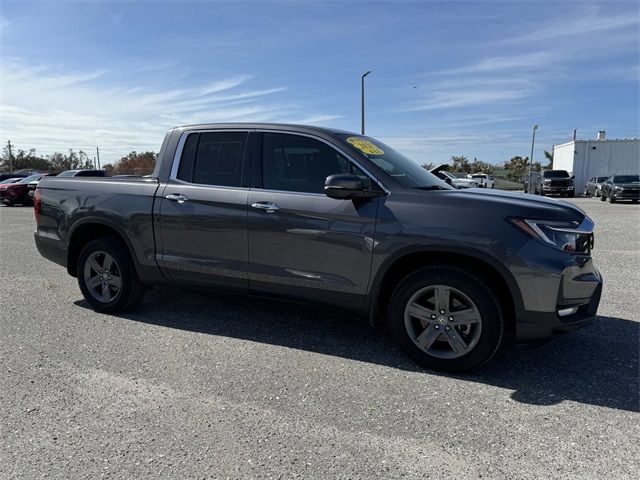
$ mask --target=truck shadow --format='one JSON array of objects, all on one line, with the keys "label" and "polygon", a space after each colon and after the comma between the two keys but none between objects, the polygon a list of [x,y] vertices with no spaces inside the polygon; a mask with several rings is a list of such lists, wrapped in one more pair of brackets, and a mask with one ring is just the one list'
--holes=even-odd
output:
[{"label": "truck shadow", "polygon": [[[493,385],[513,391],[511,399],[525,404],[552,405],[565,400],[629,411],[640,411],[639,357],[640,339],[640,322],[610,317],[597,317],[594,324],[535,349],[522,349],[511,345],[501,349],[493,360],[476,372],[463,375],[451,375],[424,370],[403,355],[383,329],[369,328],[365,321],[348,314],[308,306],[241,296],[191,292],[157,286],[139,307],[118,317],[165,327],[288,347],[411,371],[457,378],[462,380]],[[82,299],[76,305],[90,308]]]}]

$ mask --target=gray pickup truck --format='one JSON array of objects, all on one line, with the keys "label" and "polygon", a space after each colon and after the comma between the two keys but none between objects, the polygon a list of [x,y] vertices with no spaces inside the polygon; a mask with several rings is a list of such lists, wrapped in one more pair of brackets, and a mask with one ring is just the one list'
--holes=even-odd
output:
[{"label": "gray pickup truck", "polygon": [[579,208],[561,201],[484,189],[456,190],[392,148],[372,138],[337,130],[291,125],[257,124],[213,124],[175,128],[166,134],[154,173],[147,177],[103,178],[43,178],[35,194],[36,246],[43,256],[65,267],[77,280],[87,302],[98,311],[115,314],[140,302],[146,289],[156,284],[174,284],[302,300],[349,310],[367,317],[372,324],[385,323],[406,353],[425,367],[459,372],[480,366],[492,356],[507,334],[520,341],[544,338],[586,325],[593,320],[599,303],[602,280],[590,257],[594,224]]},{"label": "gray pickup truck", "polygon": [[534,175],[532,182],[534,194],[543,196],[548,195],[558,195],[570,197],[575,197],[575,191],[574,176],[570,176],[568,172],[564,170],[546,170]]}]

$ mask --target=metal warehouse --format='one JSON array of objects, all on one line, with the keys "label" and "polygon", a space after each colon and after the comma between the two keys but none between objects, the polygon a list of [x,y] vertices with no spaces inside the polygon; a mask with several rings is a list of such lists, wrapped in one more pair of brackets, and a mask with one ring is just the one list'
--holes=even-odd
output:
[{"label": "metal warehouse", "polygon": [[565,170],[576,177],[575,182],[577,192],[581,192],[586,182],[592,177],[602,177],[617,174],[640,173],[640,139],[605,140],[605,131],[600,131],[596,140],[577,140],[553,146],[553,169]]},{"label": "metal warehouse", "polygon": [[640,139],[605,139],[605,131],[600,131],[596,140],[576,140],[555,146],[553,150],[554,157],[553,164],[554,169],[563,169],[575,176],[576,191],[581,192],[587,180],[595,176],[609,176],[615,174],[640,174]]}]

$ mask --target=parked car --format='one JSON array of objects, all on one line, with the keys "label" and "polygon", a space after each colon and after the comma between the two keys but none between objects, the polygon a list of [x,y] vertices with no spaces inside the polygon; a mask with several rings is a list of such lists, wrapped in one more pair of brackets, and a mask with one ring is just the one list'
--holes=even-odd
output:
[{"label": "parked car", "polygon": [[24,177],[16,177],[14,178],[6,178],[2,180],[0,180],[0,184],[9,184],[14,183],[21,180]]},{"label": "parked car", "polygon": [[478,182],[474,180],[469,179],[465,178],[459,178],[445,170],[450,166],[447,164],[442,164],[430,170],[433,174],[439,178],[455,188],[459,189],[464,188],[474,188],[479,186]]},{"label": "parked car", "polygon": [[568,171],[562,170],[545,170],[547,171],[542,171],[540,175],[532,178],[532,182],[534,187],[534,193],[541,196],[555,194],[563,196],[574,197],[575,194],[574,177],[569,175]]},{"label": "parked car", "polygon": [[494,177],[487,174],[481,173],[476,173],[474,174],[467,174],[467,178],[472,180],[478,183],[478,187],[483,188],[494,188]]},{"label": "parked car", "polygon": [[27,184],[28,195],[31,201],[33,201],[35,191],[38,185],[42,178],[46,176],[54,175],[56,174],[46,173],[41,176],[31,181]]},{"label": "parked car", "polygon": [[104,177],[109,176],[105,170],[89,169],[77,169],[75,170],[67,170],[62,172],[57,175],[59,177]]},{"label": "parked car", "polygon": [[601,188],[602,184],[606,181],[608,177],[604,176],[598,177],[593,177],[588,180],[585,186],[584,191],[584,196],[596,196],[596,197],[601,195]]},{"label": "parked car", "polygon": [[614,203],[620,200],[631,200],[636,204],[640,198],[640,175],[614,175],[605,181],[601,187],[601,201],[606,201],[608,198],[610,203]]},{"label": "parked car", "polygon": [[148,286],[164,283],[281,297],[324,304],[360,313],[373,323],[384,322],[405,352],[424,367],[460,372],[478,367],[492,357],[507,333],[520,341],[544,338],[584,326],[593,320],[599,303],[602,279],[591,258],[594,222],[573,204],[516,193],[484,189],[457,190],[379,140],[353,133],[316,127],[264,124],[211,124],[171,129],[165,137],[153,175],[145,177],[75,179],[60,177],[45,177],[35,192],[36,245],[41,255],[63,266],[77,281],[87,303],[102,313],[122,312],[140,302]]},{"label": "parked car", "polygon": [[18,178],[18,179],[27,177],[29,175],[25,173],[19,173],[13,172],[15,173],[0,173],[0,181],[2,181],[13,178]]},{"label": "parked car", "polygon": [[36,174],[22,178],[16,182],[8,184],[0,184],[0,202],[1,202],[8,206],[12,206],[16,204],[22,204],[24,205],[32,203],[28,193],[28,186],[29,182],[40,179],[45,174]]}]

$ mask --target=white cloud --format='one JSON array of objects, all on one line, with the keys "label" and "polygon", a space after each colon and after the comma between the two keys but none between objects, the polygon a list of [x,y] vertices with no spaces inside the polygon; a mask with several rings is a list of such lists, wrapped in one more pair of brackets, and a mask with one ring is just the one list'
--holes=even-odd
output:
[{"label": "white cloud", "polygon": [[437,91],[429,95],[427,99],[419,103],[408,108],[407,111],[419,111],[441,109],[463,107],[491,104],[498,102],[518,100],[528,96],[529,92],[525,90],[499,90],[457,91],[459,90]]},{"label": "white cloud", "polygon": [[600,7],[592,6],[587,8],[585,12],[571,17],[564,17],[557,19],[551,21],[534,30],[530,33],[512,38],[513,42],[517,43],[536,42],[550,40],[556,40],[561,37],[592,36],[601,32],[614,31],[620,31],[631,27],[635,27],[636,33],[640,21],[636,10],[636,15],[630,14],[621,14],[607,15]]},{"label": "white cloud", "polygon": [[34,66],[15,58],[5,60],[0,66],[2,89],[0,93],[0,129],[3,143],[9,139],[19,148],[36,148],[41,155],[71,148],[93,152],[96,145],[100,146],[102,161],[111,162],[132,150],[158,150],[166,130],[177,125],[211,122],[249,122],[272,121],[284,122],[305,117],[306,123],[322,123],[340,116],[304,111],[301,106],[278,100],[277,95],[287,89],[281,86],[250,88],[251,76],[237,75],[213,81],[207,84],[187,85],[177,88],[159,88],[155,75],[139,76],[140,85],[120,85],[111,83],[111,72],[104,70],[89,72],[60,72],[45,66]]}]

